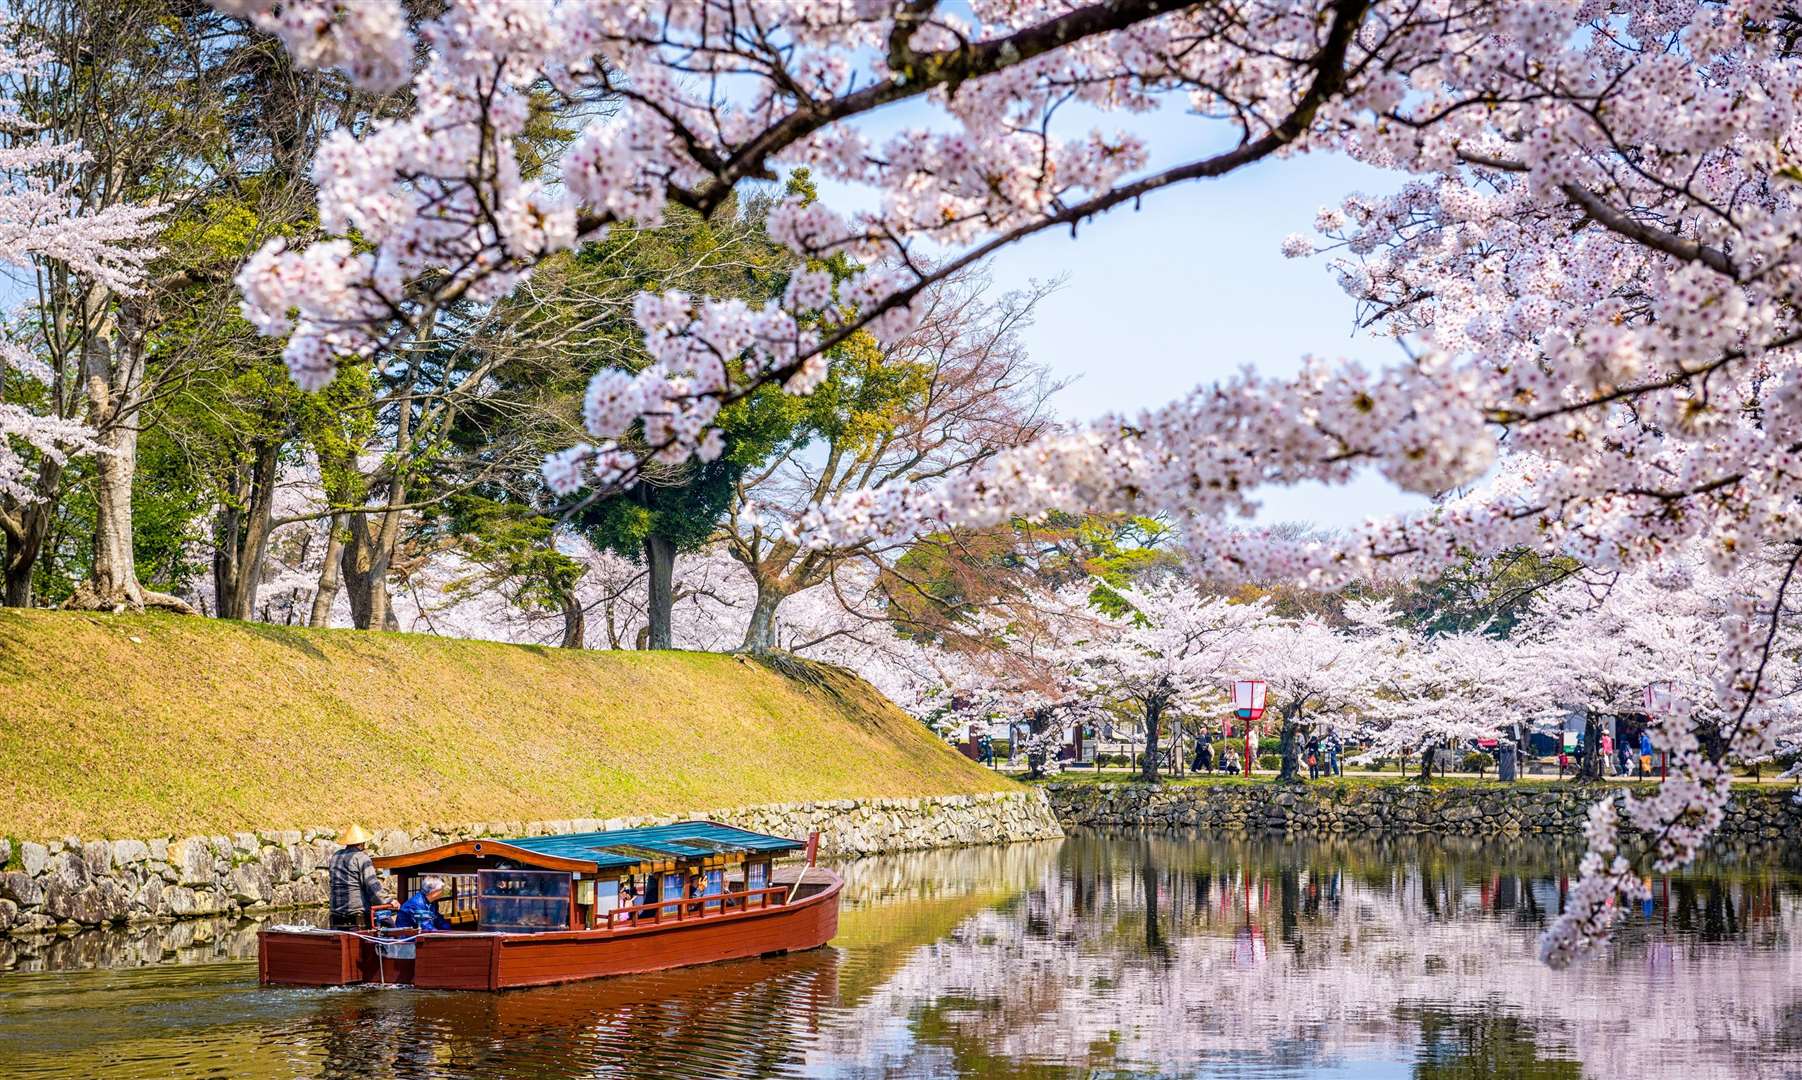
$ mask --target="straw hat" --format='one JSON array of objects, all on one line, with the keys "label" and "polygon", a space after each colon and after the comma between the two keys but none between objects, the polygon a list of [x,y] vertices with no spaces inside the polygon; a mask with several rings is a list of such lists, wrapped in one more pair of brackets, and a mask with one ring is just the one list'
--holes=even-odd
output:
[{"label": "straw hat", "polygon": [[336,841],[339,846],[346,846],[366,844],[373,838],[360,825],[352,824],[339,834]]}]

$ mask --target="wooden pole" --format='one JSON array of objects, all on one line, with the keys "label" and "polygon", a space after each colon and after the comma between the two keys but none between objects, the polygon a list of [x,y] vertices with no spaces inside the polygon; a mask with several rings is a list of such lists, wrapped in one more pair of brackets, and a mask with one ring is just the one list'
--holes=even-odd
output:
[{"label": "wooden pole", "polygon": [[789,893],[785,903],[792,903],[809,870],[814,866],[817,856],[820,834],[817,830],[810,832],[805,849],[806,861]]}]

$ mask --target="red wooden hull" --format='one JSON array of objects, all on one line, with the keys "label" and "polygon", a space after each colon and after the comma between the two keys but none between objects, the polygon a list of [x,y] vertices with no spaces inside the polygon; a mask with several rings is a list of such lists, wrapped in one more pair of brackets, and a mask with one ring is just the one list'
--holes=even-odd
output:
[{"label": "red wooden hull", "polygon": [[712,913],[706,917],[616,928],[520,934],[450,932],[418,935],[413,960],[382,959],[371,941],[353,934],[328,931],[269,930],[259,933],[259,979],[266,984],[323,986],[367,982],[408,983],[422,988],[500,990],[644,972],[811,949],[825,945],[836,934],[841,881],[833,874],[827,887],[791,902],[758,909]]}]

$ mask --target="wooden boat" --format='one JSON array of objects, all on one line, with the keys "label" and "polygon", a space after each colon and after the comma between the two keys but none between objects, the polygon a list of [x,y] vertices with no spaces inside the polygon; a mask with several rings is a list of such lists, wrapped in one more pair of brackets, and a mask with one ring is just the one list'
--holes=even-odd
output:
[{"label": "wooden boat", "polygon": [[[836,934],[841,880],[829,870],[811,865],[816,837],[805,843],[705,821],[647,828],[502,840],[471,840],[373,860],[379,870],[397,880],[396,896],[410,896],[424,877],[437,877],[447,885],[437,908],[453,928],[434,932],[374,927],[353,931],[278,926],[259,933],[259,978],[262,983],[317,986],[380,982],[438,989],[500,989],[542,985],[799,951],[823,946]],[[807,848],[804,866],[776,868],[774,859]],[[627,882],[637,889],[639,903],[620,904]]]}]

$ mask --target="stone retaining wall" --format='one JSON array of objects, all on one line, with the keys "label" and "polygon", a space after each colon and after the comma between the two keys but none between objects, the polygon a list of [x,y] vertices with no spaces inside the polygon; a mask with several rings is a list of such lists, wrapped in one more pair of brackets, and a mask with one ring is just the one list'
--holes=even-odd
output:
[{"label": "stone retaining wall", "polygon": [[[1273,783],[1166,785],[1078,783],[1052,783],[1045,787],[1060,821],[1071,827],[1195,827],[1228,831],[1259,831],[1304,834],[1360,833],[1437,833],[1461,835],[1581,834],[1588,807],[1600,797],[1600,788],[1546,783],[1443,787],[1346,783],[1279,785]],[[1722,844],[1802,844],[1802,810],[1791,789],[1736,789],[1717,837]]]},{"label": "stone retaining wall", "polygon": [[[85,841],[72,837],[44,844],[0,839],[0,934],[45,933],[69,927],[170,920],[312,906],[325,903],[325,863],[334,849],[335,829],[313,828],[239,833],[223,836]],[[847,800],[757,806],[685,815],[518,823],[494,822],[460,827],[380,831],[372,848],[378,854],[399,854],[464,838],[535,836],[665,824],[683,820],[709,819],[778,835],[801,837],[819,829],[823,854],[844,856],[1056,837],[1063,833],[1042,790],[914,799]]]}]

